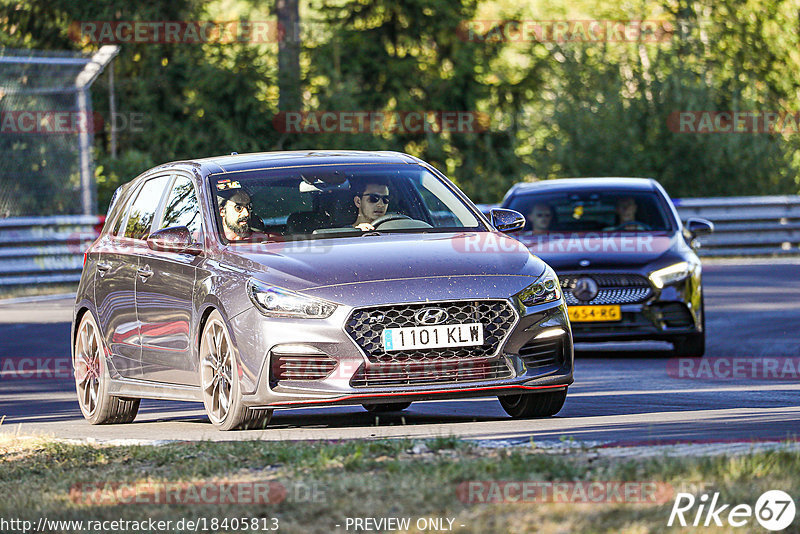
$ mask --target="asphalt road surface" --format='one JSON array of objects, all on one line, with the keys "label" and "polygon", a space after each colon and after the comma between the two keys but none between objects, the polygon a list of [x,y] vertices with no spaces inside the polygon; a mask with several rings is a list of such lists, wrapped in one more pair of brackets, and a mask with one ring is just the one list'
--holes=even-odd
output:
[{"label": "asphalt road surface", "polygon": [[[395,437],[422,438],[453,435],[466,438],[548,443],[563,439],[614,444],[795,440],[800,434],[800,382],[790,366],[800,360],[800,261],[763,262],[715,262],[704,265],[708,337],[707,358],[730,358],[724,366],[714,368],[715,378],[695,367],[691,377],[679,378],[667,344],[651,343],[633,345],[584,345],[576,353],[576,381],[560,414],[550,419],[519,421],[508,418],[495,398],[416,403],[405,412],[374,417],[359,407],[312,408],[277,411],[267,430],[220,433],[209,424],[200,404],[143,400],[136,422],[127,425],[91,426],[82,417],[75,399],[74,384],[70,379],[0,378],[0,433],[47,434],[62,438],[107,440],[126,439],[149,440],[287,440]],[[25,357],[48,359],[69,367],[69,322],[73,302],[62,300],[0,303],[0,363]],[[780,371],[761,378],[725,378],[726,371],[748,374],[749,365],[763,363],[774,357]]]}]

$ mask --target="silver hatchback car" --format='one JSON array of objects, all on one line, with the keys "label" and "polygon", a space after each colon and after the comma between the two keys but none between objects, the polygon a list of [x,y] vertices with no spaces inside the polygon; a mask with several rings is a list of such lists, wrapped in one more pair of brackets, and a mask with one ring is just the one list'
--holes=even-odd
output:
[{"label": "silver hatchback car", "polygon": [[560,411],[573,378],[573,346],[566,306],[554,271],[505,233],[523,227],[525,218],[511,210],[493,210],[490,222],[453,183],[431,166],[413,156],[389,152],[316,152],[235,155],[165,164],[146,172],[117,190],[101,234],[87,252],[74,310],[72,345],[78,400],[83,414],[92,424],[132,422],[142,398],[203,401],[210,421],[221,430],[264,428],[276,408],[359,404],[371,411],[403,410],[415,401],[495,395],[512,417],[545,417]]}]

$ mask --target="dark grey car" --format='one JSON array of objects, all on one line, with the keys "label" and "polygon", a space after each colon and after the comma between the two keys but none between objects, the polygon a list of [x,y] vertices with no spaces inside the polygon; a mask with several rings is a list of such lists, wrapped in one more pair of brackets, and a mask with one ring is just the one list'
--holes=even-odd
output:
[{"label": "dark grey car", "polygon": [[[76,301],[73,328],[73,358],[79,402],[84,416],[94,424],[133,421],[141,398],[203,401],[211,422],[221,430],[264,427],[275,409],[318,405],[359,404],[372,411],[402,410],[414,401],[496,395],[507,412],[516,417],[550,416],[560,411],[573,375],[573,350],[567,310],[555,272],[516,241],[501,232],[521,228],[525,218],[511,210],[494,210],[491,224],[453,184],[428,164],[406,154],[354,152],[288,152],[229,156],[165,164],[146,172],[117,191],[100,236],[88,251]],[[373,200],[379,216],[360,228],[354,227]]]}]

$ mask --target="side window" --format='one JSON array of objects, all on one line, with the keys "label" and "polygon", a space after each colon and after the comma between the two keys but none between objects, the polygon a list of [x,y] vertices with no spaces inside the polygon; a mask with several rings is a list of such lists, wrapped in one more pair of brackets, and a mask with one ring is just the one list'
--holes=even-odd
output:
[{"label": "side window", "polygon": [[191,180],[183,176],[178,176],[175,181],[165,206],[162,221],[159,228],[164,228],[176,226],[186,226],[189,230],[196,241],[201,241],[202,231],[199,202]]},{"label": "side window", "polygon": [[118,235],[123,221],[124,221],[127,211],[127,205],[121,209],[115,222],[113,230],[111,232],[112,235]]},{"label": "side window", "polygon": [[139,240],[144,239],[149,235],[152,222],[162,196],[164,190],[169,180],[170,176],[161,176],[149,180],[142,186],[130,210],[125,231],[125,237],[131,238]]},{"label": "side window", "polygon": [[113,224],[113,228],[110,233],[112,236],[119,236],[124,230],[124,224],[127,218],[127,215],[130,210],[130,206],[138,193],[138,189],[134,187],[130,187],[131,191],[127,191],[124,198],[116,198],[116,203],[121,205],[115,207],[115,214],[111,216],[116,218]]}]

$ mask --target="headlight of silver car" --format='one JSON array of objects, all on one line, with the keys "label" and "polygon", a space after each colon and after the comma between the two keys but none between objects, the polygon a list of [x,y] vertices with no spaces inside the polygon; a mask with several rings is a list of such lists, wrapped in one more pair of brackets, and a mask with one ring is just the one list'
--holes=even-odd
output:
[{"label": "headlight of silver car", "polygon": [[262,314],[272,317],[297,318],[327,318],[335,311],[336,305],[327,301],[312,298],[281,288],[269,285],[254,279],[249,279],[247,286],[248,296]]},{"label": "headlight of silver car", "polygon": [[660,289],[667,285],[678,282],[686,278],[689,273],[689,262],[683,261],[657,270],[650,273],[649,277],[656,288]]},{"label": "headlight of silver car", "polygon": [[555,272],[547,265],[545,272],[532,284],[523,290],[519,295],[522,302],[527,306],[533,306],[558,300],[561,296],[561,290],[559,281]]}]

